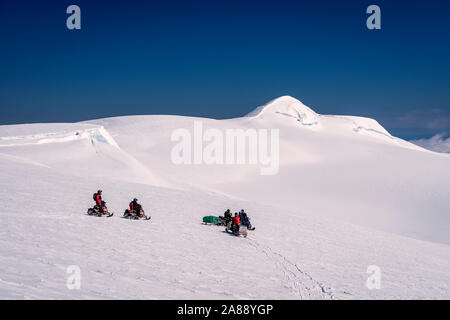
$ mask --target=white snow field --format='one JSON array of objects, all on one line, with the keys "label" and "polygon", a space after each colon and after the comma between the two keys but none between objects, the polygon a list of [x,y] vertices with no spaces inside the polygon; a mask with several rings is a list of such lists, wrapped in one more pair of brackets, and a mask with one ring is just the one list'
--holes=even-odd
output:
[{"label": "white snow field", "polygon": [[[450,299],[450,155],[432,152],[392,136],[374,120],[360,117],[319,115],[292,97],[281,97],[241,118],[221,120],[175,116],[128,116],[65,124],[32,124],[0,126],[0,299],[439,299]],[[191,131],[200,120],[204,129],[278,129],[280,138],[278,175],[260,175],[260,165],[209,165],[205,164],[177,165],[171,161],[171,152],[176,143],[170,139],[174,130],[184,128]],[[227,234],[222,227],[202,225],[202,216],[221,215],[228,207],[234,212],[245,208],[256,228],[245,239]],[[86,216],[86,209],[93,205],[92,194],[99,188],[103,190],[103,197],[114,217],[104,218]],[[133,221],[120,218],[132,197],[137,197],[151,217],[151,221]],[[69,289],[67,267],[77,265],[82,273],[80,290]],[[374,275],[367,272],[370,266],[378,266],[381,276],[378,290],[366,284]]]}]

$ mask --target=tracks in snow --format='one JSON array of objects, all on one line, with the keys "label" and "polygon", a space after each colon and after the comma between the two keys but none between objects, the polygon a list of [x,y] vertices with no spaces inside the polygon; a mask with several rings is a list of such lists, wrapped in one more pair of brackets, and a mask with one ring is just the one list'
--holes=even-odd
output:
[{"label": "tracks in snow", "polygon": [[251,246],[266,255],[268,259],[276,265],[277,269],[282,270],[287,285],[292,289],[293,293],[301,299],[335,299],[331,289],[315,279],[310,275],[304,271],[295,263],[291,261],[281,254],[273,251],[270,247],[260,244],[254,240],[248,239]]}]

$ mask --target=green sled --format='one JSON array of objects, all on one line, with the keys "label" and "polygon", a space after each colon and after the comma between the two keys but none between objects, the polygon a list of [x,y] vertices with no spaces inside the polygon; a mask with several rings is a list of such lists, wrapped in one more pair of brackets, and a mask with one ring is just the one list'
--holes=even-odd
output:
[{"label": "green sled", "polygon": [[209,223],[216,224],[220,222],[219,217],[213,216],[207,216],[203,217],[203,219],[204,224],[205,223]]}]

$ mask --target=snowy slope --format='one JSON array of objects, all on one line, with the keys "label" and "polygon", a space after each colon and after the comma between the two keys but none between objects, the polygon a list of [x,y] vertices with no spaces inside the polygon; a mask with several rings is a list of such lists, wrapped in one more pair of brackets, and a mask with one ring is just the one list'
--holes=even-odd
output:
[{"label": "snowy slope", "polygon": [[[0,195],[2,205],[0,237],[0,297],[19,299],[84,299],[88,298],[107,299],[175,298],[254,299],[276,298],[286,299],[447,298],[450,285],[450,251],[448,246],[415,240],[376,231],[341,222],[304,216],[299,212],[279,211],[275,208],[202,193],[180,191],[127,183],[118,184],[111,180],[66,176],[48,168],[2,157],[0,161],[1,189],[8,191]],[[131,221],[118,218],[99,218],[82,215],[84,209],[90,205],[90,193],[100,184],[104,185],[105,196],[118,215],[128,199],[137,194],[152,217],[151,221]],[[201,225],[200,216],[221,211],[228,206],[248,208],[258,229],[245,240],[229,236],[221,228]],[[366,271],[369,265],[378,265],[383,273],[381,290],[368,290],[365,285],[368,275]],[[66,285],[66,267],[77,264],[81,269],[81,290],[67,290]],[[16,198],[23,199],[23,210],[17,211]]]},{"label": "snowy slope", "polygon": [[[449,298],[450,278],[449,218],[446,210],[449,206],[450,157],[430,152],[391,136],[374,120],[356,117],[322,116],[290,97],[281,97],[243,118],[222,120],[169,116],[137,116],[95,120],[84,123],[0,126],[0,222],[0,298],[27,299],[113,299],[117,298],[184,299],[212,298],[217,299],[326,299]],[[280,132],[280,170],[277,176],[260,176],[258,167],[253,165],[175,165],[170,161],[171,133],[176,128],[191,128],[199,119],[206,128],[278,128]],[[226,208],[247,209],[257,229],[244,239],[228,235],[220,228],[201,224],[202,216],[222,214]],[[116,213],[112,218],[89,217],[83,213],[92,205],[91,195],[101,187],[109,208]],[[139,198],[152,221],[131,221],[119,218],[132,197]],[[367,268],[372,265],[380,267],[382,273],[381,290],[369,290],[366,286]],[[67,268],[72,264],[81,268],[81,290],[70,290],[66,288]]]},{"label": "snowy slope", "polygon": [[[450,204],[450,156],[430,152],[415,145],[392,136],[373,119],[350,116],[325,116],[317,114],[292,97],[281,97],[256,110],[243,118],[223,120],[170,116],[146,116],[124,117],[89,121],[106,128],[122,148],[149,168],[154,168],[172,184],[211,190],[247,200],[276,205],[281,209],[294,209],[306,214],[336,218],[363,225],[420,239],[450,243],[450,218],[448,211]],[[203,129],[216,128],[223,132],[227,129],[272,128],[280,130],[280,173],[272,176],[261,176],[258,165],[176,165],[171,162],[170,155],[175,143],[171,142],[171,133],[180,127],[193,131],[194,121],[202,121]]]},{"label": "snowy slope", "polygon": [[0,153],[4,152],[10,155],[32,160],[44,165],[80,176],[96,176],[101,177],[106,176],[122,180],[145,183],[157,184],[162,186],[167,185],[163,178],[122,150],[106,130],[101,126],[82,124],[31,124],[24,125],[0,126]]}]

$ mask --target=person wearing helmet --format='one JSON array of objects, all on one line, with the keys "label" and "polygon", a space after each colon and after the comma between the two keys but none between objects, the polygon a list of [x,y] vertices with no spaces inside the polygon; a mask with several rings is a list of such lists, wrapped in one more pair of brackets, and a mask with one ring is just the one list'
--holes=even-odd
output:
[{"label": "person wearing helmet", "polygon": [[227,223],[232,220],[232,215],[230,209],[227,209],[224,214],[224,218]]},{"label": "person wearing helmet", "polygon": [[232,215],[230,209],[227,209],[224,214],[224,216],[219,216],[219,225],[223,225],[228,226],[228,225],[232,220]]},{"label": "person wearing helmet", "polygon": [[244,209],[241,209],[239,213],[239,215],[241,222],[247,218],[247,214],[245,213]]},{"label": "person wearing helmet", "polygon": [[136,215],[143,216],[143,211],[142,206],[138,203],[138,199],[136,198],[135,198],[130,202],[129,207],[131,209],[129,209],[131,213],[135,213]]},{"label": "person wearing helmet", "polygon": [[250,230],[254,230],[250,222],[250,219],[247,214],[242,208],[241,211],[239,213],[240,221],[241,225],[245,226]]},{"label": "person wearing helmet", "polygon": [[93,198],[95,202],[99,212],[102,213],[104,212],[104,209],[103,209],[106,203],[102,200],[102,190],[98,190],[95,194],[94,192]]}]

